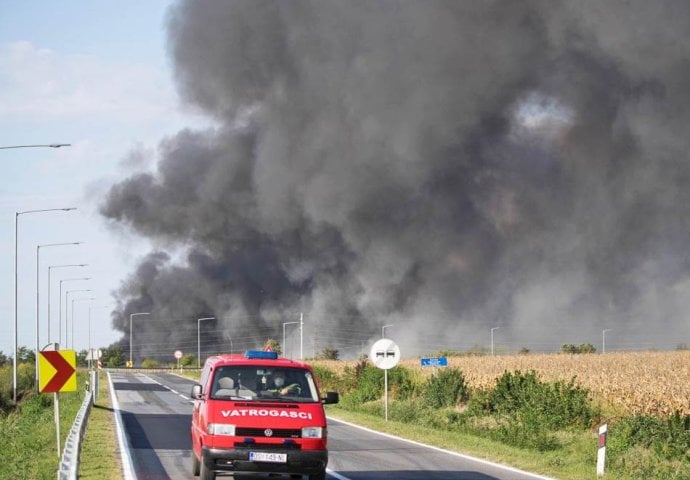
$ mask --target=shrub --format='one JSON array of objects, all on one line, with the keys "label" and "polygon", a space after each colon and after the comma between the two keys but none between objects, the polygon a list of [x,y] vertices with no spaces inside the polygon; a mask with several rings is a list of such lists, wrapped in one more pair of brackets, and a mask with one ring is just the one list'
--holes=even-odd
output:
[{"label": "shrub", "polygon": [[456,406],[458,402],[467,400],[469,394],[467,385],[463,374],[461,370],[453,368],[446,368],[429,378],[424,389],[424,398],[426,403],[430,406],[435,408]]},{"label": "shrub", "polygon": [[18,398],[22,398],[28,394],[34,391],[35,381],[35,367],[34,363],[20,363],[17,368],[17,384]]},{"label": "shrub", "polygon": [[316,356],[316,360],[339,360],[339,350],[331,347],[326,347],[321,350]]},{"label": "shrub", "polygon": [[382,369],[367,364],[362,368],[355,367],[354,371],[345,373],[355,377],[350,380],[353,387],[344,395],[343,402],[349,406],[355,407],[359,404],[381,398],[384,392],[384,373]]},{"label": "shrub", "polygon": [[389,403],[389,420],[399,421],[405,423],[419,423],[420,418],[424,416],[425,407],[418,402],[412,401],[397,401]]},{"label": "shrub", "polygon": [[670,459],[683,459],[690,462],[690,414],[684,416],[678,411],[667,418],[661,418],[639,415],[626,418],[612,426],[609,437],[612,455],[620,454],[626,450],[640,446],[650,449],[661,458]]},{"label": "shrub", "polygon": [[[343,383],[345,390],[343,400],[346,407],[357,409],[359,404],[383,398],[384,394],[384,371],[366,362],[360,362],[353,368],[345,368]],[[411,371],[406,368],[399,366],[388,371],[389,389],[389,399],[409,400],[414,394],[416,389]]]},{"label": "shrub", "polygon": [[141,364],[142,368],[156,368],[160,365],[158,361],[153,359],[144,359]]},{"label": "shrub", "polygon": [[518,447],[532,449],[540,451],[548,451],[557,449],[561,446],[554,434],[553,430],[546,425],[545,419],[541,412],[530,408],[526,408],[518,411],[511,415],[503,417],[501,423],[492,436],[503,442]]},{"label": "shrub", "polygon": [[596,348],[590,343],[585,344],[576,345],[572,344],[563,344],[561,347],[561,352],[564,353],[574,354],[589,353],[596,353]]},{"label": "shrub", "polygon": [[185,367],[191,367],[196,365],[197,357],[193,354],[185,354],[180,360],[180,366]]},{"label": "shrub", "polygon": [[402,366],[396,366],[388,371],[389,397],[398,400],[407,400],[412,398],[416,392],[417,388],[414,381],[414,373],[409,369]]},{"label": "shrub", "polygon": [[520,412],[526,409],[539,413],[550,428],[560,428],[573,427],[586,428],[590,426],[597,413],[588,400],[588,391],[583,388],[576,386],[574,377],[568,384],[560,381],[545,383],[539,381],[534,370],[524,374],[517,371],[513,373],[505,372],[497,381],[496,386],[489,396],[487,406],[489,411],[504,414],[509,414]]},{"label": "shrub", "polygon": [[339,391],[343,388],[339,376],[328,368],[318,365],[314,365],[313,368],[317,383],[321,391],[321,392],[330,391]]},{"label": "shrub", "polygon": [[365,358],[361,358],[353,367],[347,366],[344,369],[342,378],[343,382],[342,389],[343,393],[347,393],[353,390],[357,387],[358,380],[364,370],[369,366],[369,361]]}]

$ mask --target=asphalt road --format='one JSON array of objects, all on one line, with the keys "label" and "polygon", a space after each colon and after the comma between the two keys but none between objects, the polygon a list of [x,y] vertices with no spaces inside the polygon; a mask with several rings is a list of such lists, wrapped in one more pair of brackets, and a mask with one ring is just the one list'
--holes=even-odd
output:
[{"label": "asphalt road", "polygon": [[[111,372],[111,379],[116,397],[115,408],[119,407],[125,452],[124,460],[126,480],[191,479],[191,460],[190,427],[192,402],[189,396],[193,382],[175,375]],[[389,436],[334,420],[329,419],[329,480],[517,480],[531,480],[543,478],[539,476]],[[266,480],[268,476],[243,476],[237,480]]]}]

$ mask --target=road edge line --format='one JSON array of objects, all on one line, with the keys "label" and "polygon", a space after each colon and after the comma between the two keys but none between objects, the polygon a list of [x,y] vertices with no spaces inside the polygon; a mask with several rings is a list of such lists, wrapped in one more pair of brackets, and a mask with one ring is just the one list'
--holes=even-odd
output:
[{"label": "road edge line", "polygon": [[123,424],[120,407],[115,392],[110,372],[107,372],[111,399],[111,404],[115,414],[115,420],[119,446],[120,448],[122,465],[124,480],[137,480],[137,477],[133,467],[133,463],[130,454],[129,443],[124,432]]},{"label": "road edge line", "polygon": [[327,468],[326,471],[327,474],[331,476],[336,478],[338,480],[352,480],[348,477],[346,477],[332,470]]},{"label": "road edge line", "polygon": [[387,433],[379,431],[330,416],[327,419],[337,422],[372,433],[394,439],[403,441],[414,445],[423,447],[441,452],[494,467],[506,470],[515,473],[531,476],[536,479],[541,480],[557,480],[553,478],[526,471],[513,467],[483,459],[469,455],[426,444]]}]

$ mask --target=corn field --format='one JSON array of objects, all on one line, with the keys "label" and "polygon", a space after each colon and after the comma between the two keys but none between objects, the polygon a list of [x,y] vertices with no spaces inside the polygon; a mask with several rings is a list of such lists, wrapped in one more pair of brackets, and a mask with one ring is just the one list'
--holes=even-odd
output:
[{"label": "corn field", "polygon": [[[498,356],[461,356],[448,358],[448,366],[462,370],[469,387],[475,389],[494,387],[497,378],[507,371],[512,372],[518,370],[525,372],[534,370],[543,381],[569,381],[576,376],[575,383],[588,389],[593,400],[622,413],[633,414],[668,415],[678,410],[683,414],[690,414],[690,351],[674,351],[670,352],[618,352],[602,354],[541,354]],[[421,367],[418,359],[403,359],[400,364],[413,370],[422,378],[432,374],[432,368]],[[356,361],[319,361],[314,362],[341,374],[346,366],[353,366]]]}]

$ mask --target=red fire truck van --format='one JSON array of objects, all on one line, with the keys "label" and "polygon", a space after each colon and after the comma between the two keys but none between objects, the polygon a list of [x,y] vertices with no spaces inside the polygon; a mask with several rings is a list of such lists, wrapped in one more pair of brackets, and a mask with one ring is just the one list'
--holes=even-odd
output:
[{"label": "red fire truck van", "polygon": [[336,403],[340,400],[337,392],[329,392],[321,398],[311,367],[304,363],[278,357],[277,352],[249,351],[242,355],[222,355],[209,358],[204,365],[199,382],[193,386],[191,395],[194,401],[191,429],[193,474],[205,480],[214,479],[219,472],[263,472],[292,474],[296,479],[305,474],[309,480],[325,480],[328,459],[327,444],[327,424],[323,405]]}]

